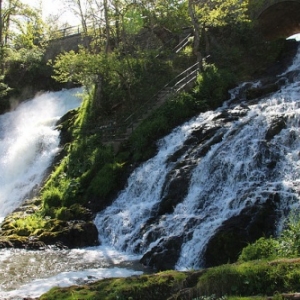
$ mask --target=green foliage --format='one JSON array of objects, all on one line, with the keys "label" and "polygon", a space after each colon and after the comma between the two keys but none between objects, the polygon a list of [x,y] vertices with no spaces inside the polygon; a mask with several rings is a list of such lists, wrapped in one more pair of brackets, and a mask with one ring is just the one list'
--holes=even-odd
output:
[{"label": "green foliage", "polygon": [[203,4],[203,7],[198,8],[203,11],[201,11],[201,15],[204,20],[205,24],[210,27],[223,26],[231,24],[238,24],[242,22],[249,22],[247,15],[248,5],[248,1],[230,0],[215,0],[213,1],[208,1]]},{"label": "green foliage", "polygon": [[229,265],[225,265],[196,272],[183,272],[169,271],[152,275],[144,275],[127,278],[107,279],[102,280],[86,285],[80,287],[76,286],[65,288],[55,288],[40,297],[40,299],[101,299],[105,300],[116,299],[132,299],[155,300],[176,299],[207,300],[247,300],[254,299],[259,300],[266,299],[266,296],[274,295],[273,299],[283,299],[281,294],[285,292],[295,292],[299,290],[300,274],[300,261],[299,260],[293,260],[265,262],[257,262]]},{"label": "green foliage", "polygon": [[42,229],[40,228],[45,228],[47,224],[47,222],[40,213],[34,213],[36,214],[27,215],[18,218],[11,221],[9,225],[10,225],[10,227],[14,229],[14,233],[20,236],[26,236],[35,235]]},{"label": "green foliage", "polygon": [[130,9],[125,13],[124,20],[124,26],[123,24],[124,29],[127,34],[136,34],[139,32],[143,25],[143,19],[141,14],[140,11],[135,8],[131,9]]},{"label": "green foliage", "polygon": [[227,92],[229,88],[234,82],[234,76],[226,70],[219,70],[215,65],[211,64],[207,64],[203,66],[205,70],[198,75],[196,83],[196,87],[194,89],[194,97],[199,100],[207,103],[210,108],[215,108],[219,106],[227,97]]},{"label": "green foliage", "polygon": [[157,53],[140,51],[135,51],[134,55],[129,54],[124,56],[122,49],[117,49],[108,55],[103,53],[90,53],[83,49],[76,53],[72,51],[58,55],[53,64],[54,72],[53,78],[61,82],[74,82],[79,83],[89,88],[94,85],[99,88],[99,95],[97,88],[94,91],[95,95],[90,107],[98,117],[100,112],[103,115],[110,115],[114,106],[122,103],[131,104],[131,111],[133,106],[142,104],[137,102],[150,100],[147,98],[152,95],[168,81],[172,74],[172,70],[168,61],[158,61],[156,58]]},{"label": "green foliage", "polygon": [[194,300],[226,300],[229,299],[225,296],[219,297],[214,296],[216,295],[212,295],[210,296],[202,296],[195,298],[191,299]]},{"label": "green foliage", "polygon": [[278,238],[261,238],[254,243],[249,245],[243,249],[241,254],[239,258],[240,261],[248,261],[260,259],[273,259],[277,257],[280,258],[289,258],[296,257],[300,256],[300,216],[299,211],[295,210],[296,211],[292,211],[286,221],[285,227]]},{"label": "green foliage", "polygon": [[96,195],[99,197],[104,197],[108,196],[109,193],[113,191],[116,186],[116,182],[118,177],[119,171],[121,171],[124,164],[120,163],[114,163],[112,164],[105,164],[97,173],[95,177],[93,177],[88,189],[87,192],[88,195]]},{"label": "green foliage", "polygon": [[8,85],[8,84],[4,82],[4,76],[0,76],[0,113],[4,112],[8,110],[9,110],[10,106],[8,99],[7,101],[7,96],[11,90],[11,89]]},{"label": "green foliage", "polygon": [[181,32],[182,28],[190,26],[189,18],[188,16],[187,1],[173,0],[159,0],[155,2],[155,9],[153,12],[153,18],[155,18],[156,23],[163,27],[168,28],[174,32]]},{"label": "green foliage", "polygon": [[126,278],[105,279],[89,285],[81,287],[72,287],[60,289],[61,288],[54,288],[45,294],[41,296],[41,300],[45,299],[49,300],[56,299],[98,299],[109,300],[122,299],[127,300],[131,299],[140,300],[163,300],[169,298],[173,292],[177,290],[181,287],[186,276],[186,274],[174,271],[166,271],[168,272],[158,273],[154,275],[150,275],[134,276]]},{"label": "green foliage", "polygon": [[55,210],[53,210],[53,217],[59,220],[65,221],[74,220],[84,220],[88,221],[89,220],[91,216],[89,211],[85,208],[82,206],[78,204],[74,204],[69,207],[65,207],[63,206]]},{"label": "green foliage", "polygon": [[262,259],[274,259],[277,255],[277,250],[279,245],[278,241],[272,238],[267,238],[263,237],[259,239],[254,243],[249,245],[243,249],[241,254],[239,258],[240,261],[244,261],[244,262],[253,260]]},{"label": "green foliage", "polygon": [[296,257],[300,256],[300,212],[297,210],[292,210],[287,220],[285,228],[282,232],[278,240],[279,244],[278,249],[278,256],[281,257]]},{"label": "green foliage", "polygon": [[51,186],[50,188],[44,190],[41,195],[41,200],[42,198],[44,208],[57,207],[61,206],[62,202],[62,192],[56,187]]},{"label": "green foliage", "polygon": [[53,65],[54,71],[53,78],[60,82],[74,82],[79,83],[86,86],[90,85],[93,81],[96,74],[100,72],[99,68],[102,66],[102,61],[103,57],[100,55],[95,55],[87,53],[85,49],[80,49],[79,53],[75,53],[75,51],[71,51],[59,54],[53,64],[50,60],[49,64]]},{"label": "green foliage", "polygon": [[204,294],[208,295],[215,294],[216,296],[229,295],[245,296],[254,295],[271,295],[276,292],[293,291],[297,291],[299,288],[300,272],[299,274],[300,267],[299,260],[291,262],[292,261],[275,261],[271,263],[261,261],[261,262],[254,261],[247,263],[231,265],[225,265],[209,269],[199,279],[197,286],[199,294]]},{"label": "green foliage", "polygon": [[13,50],[9,51],[8,57],[6,59],[6,64],[5,81],[13,90],[15,96],[19,95],[24,87],[31,87],[34,81],[34,88],[38,90],[41,89],[51,89],[52,86],[55,86],[54,82],[50,80],[52,69],[43,61],[44,49],[38,47],[34,47],[31,49],[22,48],[18,50]]},{"label": "green foliage", "polygon": [[170,132],[172,128],[179,125],[199,112],[207,109],[206,102],[199,99],[195,99],[191,94],[183,92],[169,98],[165,103],[145,120],[141,124],[133,133],[129,140],[130,146],[133,152],[133,161],[143,161],[151,157],[156,152],[156,144],[153,142]]}]

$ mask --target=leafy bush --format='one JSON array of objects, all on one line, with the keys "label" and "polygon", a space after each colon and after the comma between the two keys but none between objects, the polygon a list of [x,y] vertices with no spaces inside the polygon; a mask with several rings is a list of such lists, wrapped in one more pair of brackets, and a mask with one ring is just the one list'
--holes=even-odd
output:
[{"label": "leafy bush", "polygon": [[213,294],[219,297],[226,295],[246,296],[253,295],[271,295],[276,292],[295,291],[299,290],[300,274],[300,264],[299,260],[289,261],[284,261],[262,262],[255,261],[239,264],[229,265],[225,265],[209,269],[199,279],[197,286],[197,290],[200,295],[211,295]]},{"label": "leafy bush", "polygon": [[194,97],[199,100],[204,101],[208,104],[210,108],[216,108],[220,105],[226,100],[227,96],[227,92],[230,86],[232,86],[234,79],[232,74],[225,70],[219,70],[215,65],[211,64],[204,64],[204,71],[199,74],[196,81],[196,86],[194,89]]},{"label": "leafy bush", "polygon": [[240,261],[249,261],[259,259],[274,259],[277,255],[277,250],[279,245],[278,241],[272,238],[266,238],[262,237],[254,243],[249,245],[243,249],[241,254],[239,258]]},{"label": "leafy bush", "polygon": [[300,215],[298,210],[292,211],[286,221],[284,229],[281,233],[279,237],[275,239],[271,237],[272,238],[261,238],[254,243],[249,245],[243,249],[241,254],[239,258],[240,261],[247,261],[259,259],[274,259],[275,257],[282,258],[287,258],[296,257],[300,256]]},{"label": "leafy bush", "polygon": [[46,189],[42,192],[41,196],[43,203],[44,208],[57,207],[59,207],[62,203],[62,194],[60,190],[56,187],[52,187],[48,189]]},{"label": "leafy bush", "polygon": [[41,214],[37,213],[35,214],[29,215],[24,217],[13,220],[10,225],[14,228],[14,232],[18,235],[23,236],[35,235],[39,230],[47,225],[47,220],[45,220]]},{"label": "leafy bush", "polygon": [[206,105],[205,101],[195,99],[192,94],[182,92],[171,97],[159,108],[145,120],[141,124],[133,133],[129,140],[133,154],[133,161],[143,161],[151,157],[156,152],[156,141],[170,132],[175,127],[202,111],[206,110],[208,106]]},{"label": "leafy bush", "polygon": [[292,210],[288,218],[286,223],[285,228],[282,232],[278,240],[279,244],[277,252],[279,257],[296,257],[300,256],[300,214],[299,210]]},{"label": "leafy bush", "polygon": [[99,197],[104,197],[108,195],[113,190],[116,185],[116,181],[119,171],[121,171],[123,166],[123,164],[115,163],[113,164],[105,164],[103,167],[96,175],[92,180],[87,192],[88,195],[96,195]]}]

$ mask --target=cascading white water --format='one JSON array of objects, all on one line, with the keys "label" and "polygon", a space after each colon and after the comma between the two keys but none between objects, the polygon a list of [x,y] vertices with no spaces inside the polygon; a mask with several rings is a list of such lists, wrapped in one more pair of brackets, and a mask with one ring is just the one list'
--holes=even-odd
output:
[{"label": "cascading white water", "polygon": [[[299,151],[300,147],[300,77],[296,72],[292,83],[288,83],[278,92],[262,100],[257,104],[248,105],[248,113],[237,121],[231,123],[219,130],[223,135],[222,141],[214,145],[204,157],[199,158],[191,179],[188,192],[183,202],[177,205],[172,213],[166,214],[161,217],[151,226],[145,226],[160,200],[165,175],[170,167],[167,157],[182,146],[192,130],[201,126],[213,127],[216,123],[215,119],[225,107],[228,112],[234,114],[236,110],[242,110],[241,106],[228,101],[221,109],[205,113],[176,129],[171,134],[160,141],[160,149],[156,157],[150,160],[134,171],[128,181],[128,186],[120,195],[111,206],[97,215],[95,222],[98,228],[100,239],[122,251],[144,253],[156,245],[163,239],[180,236],[184,238],[185,242],[182,247],[180,257],[176,265],[177,269],[198,268],[202,265],[201,255],[209,239],[224,221],[233,216],[237,215],[246,207],[265,202],[269,196],[275,193],[280,195],[280,201],[279,208],[286,208],[299,205],[300,169]],[[266,138],[267,131],[274,119],[284,118],[286,125],[267,145]],[[300,70],[300,50],[292,65],[284,74]],[[268,168],[269,163],[276,161],[276,167]],[[186,158],[184,153],[177,163]]]},{"label": "cascading white water", "polygon": [[[292,83],[288,83],[278,92],[254,104],[237,105],[234,100],[226,102],[218,111],[204,113],[179,127],[160,141],[158,154],[135,170],[129,178],[127,186],[120,194],[113,204],[97,215],[95,222],[98,228],[102,246],[78,250],[40,252],[20,250],[0,250],[0,298],[17,299],[24,297],[37,297],[55,285],[65,286],[90,281],[109,276],[127,276],[133,274],[141,274],[140,270],[128,270],[141,255],[168,237],[182,236],[184,240],[176,269],[201,268],[201,254],[209,238],[225,220],[238,214],[244,207],[263,202],[275,192],[280,194],[280,208],[299,206],[300,180],[300,162],[299,158],[300,140],[300,79],[296,75],[300,68],[300,51],[292,65],[285,74],[294,72],[295,77]],[[10,206],[9,211],[13,210],[33,187],[39,183],[38,178],[42,178],[42,174],[36,172],[40,163],[48,160],[44,149],[50,149],[50,157],[57,148],[57,142],[49,143],[44,140],[45,133],[38,137],[34,134],[26,139],[20,135],[22,142],[9,140],[25,126],[14,125],[10,120],[16,119],[12,112],[0,120],[1,153],[10,154],[0,165],[1,187],[21,190],[23,194],[12,206],[6,199],[2,206]],[[217,130],[216,134],[222,134],[223,138],[212,146],[205,156],[194,156],[193,163],[195,163],[187,194],[183,201],[175,206],[173,212],[162,215],[154,223],[150,222],[161,200],[166,177],[175,164],[180,165],[186,158],[185,152],[178,156],[177,161],[168,159],[189,139],[195,129],[202,127],[210,128],[216,126],[216,119],[224,109],[233,114],[237,111],[246,110],[245,115]],[[283,117],[287,125],[266,144],[266,133],[274,119]],[[2,140],[9,145],[31,145],[29,150],[2,150]],[[8,161],[18,164],[19,170],[12,168],[3,169],[8,166]],[[36,161],[31,167],[25,172],[19,167]],[[11,185],[8,178],[16,178],[17,182]],[[12,201],[13,192],[5,192]],[[20,128],[13,131],[3,131],[7,128]],[[36,124],[44,123],[46,119],[42,118]],[[56,137],[58,133],[54,132],[49,137]],[[19,156],[20,151],[24,156],[18,161]],[[45,107],[42,103],[38,113]],[[38,128],[35,124],[29,131]],[[23,186],[28,186],[28,190],[22,190]],[[38,179],[32,184],[32,179]],[[271,162],[273,167],[269,168]]]},{"label": "cascading white water", "polygon": [[[82,100],[76,95],[82,92],[81,88],[45,93],[21,104],[13,111],[0,116],[0,222],[9,213],[18,207],[32,190],[38,187],[46,171],[58,150],[59,144],[59,131],[55,129],[55,124],[66,112],[79,106]],[[66,250],[60,251],[48,249],[44,251],[29,251],[17,249],[0,249],[0,299],[22,299],[26,297],[37,297],[54,286],[67,286],[91,281],[105,277],[128,276],[135,274],[141,274],[140,266],[135,266],[138,257],[126,255],[106,247],[96,247],[80,250]]]},{"label": "cascading white water", "polygon": [[55,129],[55,124],[59,119],[63,115],[69,110],[78,107],[81,101],[80,97],[75,96],[81,91],[81,87],[75,89],[45,93],[31,100],[21,103],[15,110],[0,116],[0,223],[5,216],[19,206],[29,192],[39,185],[47,168],[49,167],[54,156],[57,152],[59,144],[59,131]]}]

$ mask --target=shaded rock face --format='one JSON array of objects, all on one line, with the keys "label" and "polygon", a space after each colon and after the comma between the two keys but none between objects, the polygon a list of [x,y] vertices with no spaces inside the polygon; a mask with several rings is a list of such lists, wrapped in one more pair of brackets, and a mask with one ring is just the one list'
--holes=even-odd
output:
[{"label": "shaded rock face", "polygon": [[144,265],[146,265],[153,268],[157,271],[168,270],[174,268],[174,263],[178,260],[180,253],[181,245],[183,241],[182,237],[170,237],[162,243],[154,247],[148,252],[144,255],[140,261]]},{"label": "shaded rock face", "polygon": [[221,225],[217,231],[211,238],[208,243],[204,252],[204,267],[210,267],[222,264],[231,263],[236,261],[242,249],[262,236],[268,237],[274,234],[276,230],[276,222],[281,213],[277,209],[276,205],[279,201],[279,196],[275,194],[270,197],[267,202],[253,207],[245,208],[240,214],[229,219]]},{"label": "shaded rock face", "polygon": [[56,244],[71,248],[86,247],[87,245],[91,246],[95,246],[99,245],[97,228],[95,226],[92,222],[77,221],[68,222],[68,223],[62,231],[51,233],[53,232],[42,234],[38,239],[48,245]]}]

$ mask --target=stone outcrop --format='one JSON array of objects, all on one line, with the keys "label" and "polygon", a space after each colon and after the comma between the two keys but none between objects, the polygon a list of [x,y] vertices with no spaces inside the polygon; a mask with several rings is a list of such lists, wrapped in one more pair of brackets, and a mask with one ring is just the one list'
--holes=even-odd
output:
[{"label": "stone outcrop", "polygon": [[235,262],[243,248],[254,241],[263,236],[268,237],[274,234],[276,230],[276,222],[280,214],[277,209],[276,203],[279,202],[278,195],[275,194],[268,199],[266,203],[257,205],[252,207],[246,208],[237,216],[232,217],[223,223],[211,238],[208,243],[204,252],[204,257],[205,267],[210,267],[223,264]]}]

